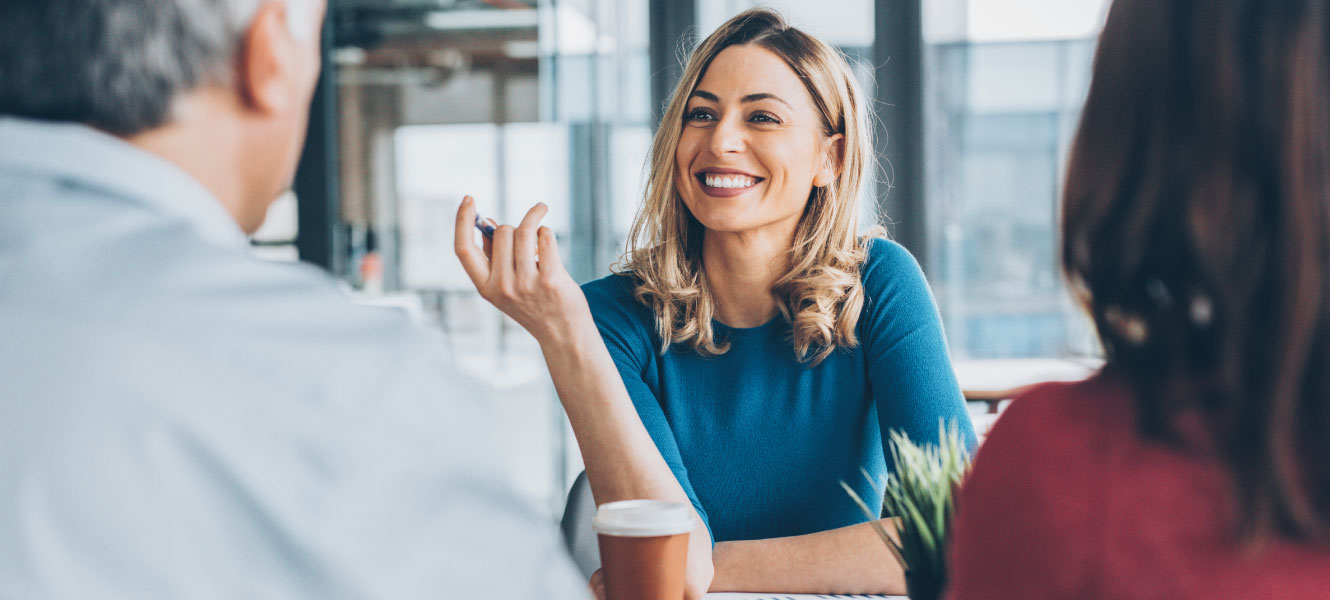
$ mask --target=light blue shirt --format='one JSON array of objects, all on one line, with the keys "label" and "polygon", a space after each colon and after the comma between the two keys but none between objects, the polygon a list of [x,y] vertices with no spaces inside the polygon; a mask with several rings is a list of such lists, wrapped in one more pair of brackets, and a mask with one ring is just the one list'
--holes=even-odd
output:
[{"label": "light blue shirt", "polygon": [[203,186],[171,163],[87,127],[0,119],[0,598],[582,598],[586,593],[551,525],[499,478],[501,458],[487,404],[453,367],[439,339],[414,327],[398,311],[352,306],[326,274],[307,266],[252,259],[237,225]]}]

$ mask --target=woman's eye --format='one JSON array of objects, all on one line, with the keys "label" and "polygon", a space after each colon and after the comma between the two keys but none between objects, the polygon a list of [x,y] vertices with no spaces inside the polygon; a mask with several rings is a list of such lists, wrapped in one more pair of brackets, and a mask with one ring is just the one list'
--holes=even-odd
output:
[{"label": "woman's eye", "polygon": [[767,113],[755,113],[750,117],[750,121],[765,124],[778,124],[781,122],[775,117]]},{"label": "woman's eye", "polygon": [[702,109],[694,109],[688,112],[685,117],[685,121],[689,122],[708,121],[713,120],[713,117],[709,111]]}]

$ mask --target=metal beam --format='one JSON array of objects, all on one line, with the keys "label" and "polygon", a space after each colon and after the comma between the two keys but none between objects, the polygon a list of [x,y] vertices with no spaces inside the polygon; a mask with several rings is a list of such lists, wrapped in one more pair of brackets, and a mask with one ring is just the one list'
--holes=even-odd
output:
[{"label": "metal beam", "polygon": [[298,205],[298,229],[296,245],[301,260],[321,267],[335,274],[340,274],[345,270],[339,249],[340,232],[343,228],[340,222],[338,192],[337,91],[335,85],[335,67],[331,58],[333,19],[331,15],[325,20],[322,33],[322,60],[323,68],[316,86],[309,114],[308,130],[293,185]]},{"label": "metal beam", "polygon": [[685,55],[693,50],[697,43],[695,0],[649,0],[648,11],[649,43],[649,61],[651,89],[651,122],[653,129],[659,122],[666,101],[682,74],[681,54]]},{"label": "metal beam", "polygon": [[875,40],[873,54],[876,81],[875,104],[878,118],[875,142],[880,168],[878,181],[890,183],[878,187],[878,210],[891,225],[892,237],[912,252],[922,265],[928,265],[926,221],[923,86],[923,41],[921,0],[875,0]]}]

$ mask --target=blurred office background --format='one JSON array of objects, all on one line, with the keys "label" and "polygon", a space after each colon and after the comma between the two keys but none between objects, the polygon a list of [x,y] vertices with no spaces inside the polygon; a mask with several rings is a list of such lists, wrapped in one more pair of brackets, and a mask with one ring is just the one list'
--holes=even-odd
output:
[{"label": "blurred office background", "polygon": [[778,8],[796,25],[843,49],[874,99],[881,173],[862,198],[865,215],[882,223],[921,260],[940,306],[954,359],[966,363],[1095,356],[1093,330],[1069,298],[1057,266],[1057,205],[1067,150],[1087,87],[1091,56],[1108,0],[425,0],[331,0],[325,31],[325,62],[295,192],[279,202],[254,240],[255,252],[276,259],[303,260],[329,269],[363,302],[402,307],[427,326],[444,330],[462,367],[487,381],[512,454],[511,476],[531,501],[556,516],[580,460],[534,341],[475,294],[452,252],[454,212],[464,193],[475,196],[482,214],[513,223],[535,202],[545,202],[566,263],[579,282],[604,276],[618,257],[640,198],[644,164],[657,114],[678,76],[680,55],[731,15],[757,4]]}]

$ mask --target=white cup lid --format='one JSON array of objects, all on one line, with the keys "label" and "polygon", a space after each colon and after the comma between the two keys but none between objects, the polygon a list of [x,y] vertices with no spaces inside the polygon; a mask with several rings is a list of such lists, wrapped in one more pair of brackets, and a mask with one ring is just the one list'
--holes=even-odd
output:
[{"label": "white cup lid", "polygon": [[681,503],[655,500],[628,500],[608,503],[600,505],[592,524],[596,533],[628,537],[649,537],[671,535],[689,532],[693,529],[693,518],[689,505]]}]

